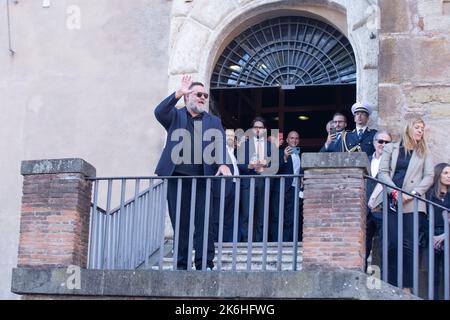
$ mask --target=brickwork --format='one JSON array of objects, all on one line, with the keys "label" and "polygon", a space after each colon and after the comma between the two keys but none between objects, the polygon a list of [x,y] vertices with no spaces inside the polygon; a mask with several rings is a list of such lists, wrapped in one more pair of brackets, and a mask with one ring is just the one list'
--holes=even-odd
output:
[{"label": "brickwork", "polygon": [[[363,271],[365,252],[365,236],[366,214],[365,185],[363,175],[366,170],[362,167],[356,167],[355,154],[341,154],[310,154],[309,158],[317,158],[316,163],[305,169],[304,185],[305,195],[303,210],[304,223],[303,228],[303,269],[342,269]],[[339,167],[339,163],[347,163],[347,168]],[[337,161],[338,157],[348,159],[343,161]],[[358,156],[367,158],[364,154]]]},{"label": "brickwork", "polygon": [[55,170],[45,173],[33,174],[25,171],[23,166],[21,171],[24,175],[18,259],[18,267],[46,267],[51,266],[56,267],[72,265],[76,265],[86,268],[89,230],[89,218],[91,198],[91,182],[87,181],[84,173],[59,173]]}]

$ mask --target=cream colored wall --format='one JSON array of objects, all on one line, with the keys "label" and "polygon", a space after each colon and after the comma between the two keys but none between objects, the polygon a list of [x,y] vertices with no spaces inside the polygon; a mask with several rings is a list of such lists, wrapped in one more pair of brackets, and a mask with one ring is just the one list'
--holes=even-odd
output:
[{"label": "cream colored wall", "polygon": [[[154,118],[153,109],[167,95],[167,79],[171,0],[135,0],[131,1],[115,0],[51,0],[49,8],[43,8],[41,0],[31,0],[11,4],[11,27],[14,56],[9,56],[5,0],[0,2],[0,149],[2,153],[0,160],[0,255],[0,299],[15,298],[10,292],[11,270],[16,264],[18,239],[21,190],[20,161],[30,159],[81,157],[96,167],[98,176],[123,175],[152,175],[164,141],[164,131]],[[70,29],[77,25],[73,9],[80,10],[80,29]]]}]

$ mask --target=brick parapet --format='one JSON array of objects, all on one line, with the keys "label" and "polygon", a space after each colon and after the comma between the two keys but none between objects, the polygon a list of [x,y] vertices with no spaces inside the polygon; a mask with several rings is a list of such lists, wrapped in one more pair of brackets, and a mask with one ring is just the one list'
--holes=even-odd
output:
[{"label": "brick parapet", "polygon": [[341,269],[362,271],[364,267],[365,249],[366,204],[365,193],[365,185],[364,176],[368,162],[366,154],[334,153],[336,154],[309,154],[301,165],[306,164],[304,180],[304,197],[303,216],[304,220],[303,229],[303,269]]},{"label": "brick parapet", "polygon": [[[35,166],[42,168],[46,163],[55,163],[62,164],[61,169],[64,173],[59,173],[57,168],[41,172],[21,171],[24,176],[21,215],[18,260],[18,267],[58,267],[71,265],[86,266],[87,262],[88,239],[89,235],[89,221],[92,183],[86,179],[87,172],[79,168],[94,168],[87,163],[81,163],[78,158],[76,167],[70,166],[75,162],[63,160],[42,160],[43,164],[34,161]],[[89,173],[95,173],[95,169]]]}]

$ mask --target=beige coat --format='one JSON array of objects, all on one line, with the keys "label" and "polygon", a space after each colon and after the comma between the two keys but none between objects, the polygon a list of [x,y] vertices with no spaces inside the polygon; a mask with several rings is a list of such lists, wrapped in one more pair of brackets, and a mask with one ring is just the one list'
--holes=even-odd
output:
[{"label": "beige coat", "polygon": [[[421,195],[421,198],[425,199],[425,193],[433,183],[434,173],[434,167],[432,157],[428,149],[426,155],[423,159],[417,155],[416,151],[413,151],[403,184],[402,189],[407,192],[411,192],[414,190]],[[400,146],[400,142],[387,144],[385,147],[381,158],[379,172],[378,176],[379,180],[389,185],[395,185],[392,179],[394,175],[399,154]],[[410,201],[403,206],[403,212],[408,213],[413,212],[414,208],[414,201]],[[418,211],[426,212],[426,204],[419,200],[418,205]],[[382,192],[378,197],[376,203],[382,203]],[[394,189],[388,188],[388,194]]]}]

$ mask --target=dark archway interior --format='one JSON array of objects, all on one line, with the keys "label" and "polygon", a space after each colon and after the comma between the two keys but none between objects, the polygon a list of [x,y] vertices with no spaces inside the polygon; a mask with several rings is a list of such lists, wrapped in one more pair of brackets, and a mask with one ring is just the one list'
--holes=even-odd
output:
[{"label": "dark archway interior", "polygon": [[336,111],[347,115],[349,127],[353,124],[350,108],[356,99],[356,64],[353,49],[345,35],[327,23],[311,18],[299,16],[281,16],[264,21],[247,29],[230,42],[219,57],[211,77],[211,110],[220,116],[225,127],[247,129],[255,116],[265,117],[269,129],[280,129],[286,138],[289,131],[296,130],[300,135],[300,145],[305,153],[319,151],[327,136],[325,126]]},{"label": "dark archway interior", "polygon": [[224,127],[234,129],[248,129],[254,116],[261,116],[266,120],[269,129],[279,129],[286,137],[289,131],[294,130],[300,133],[300,145],[303,152],[317,152],[323,144],[327,135],[325,128],[326,124],[332,117],[335,112],[340,112],[346,115],[348,119],[347,129],[353,129],[354,123],[350,109],[356,98],[356,84],[344,84],[340,85],[318,85],[293,87],[284,90],[280,87],[258,88],[240,88],[212,89],[210,109],[221,118]]}]

